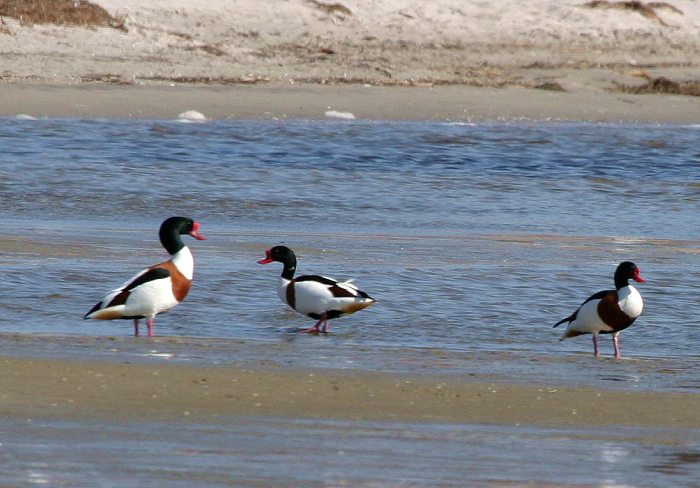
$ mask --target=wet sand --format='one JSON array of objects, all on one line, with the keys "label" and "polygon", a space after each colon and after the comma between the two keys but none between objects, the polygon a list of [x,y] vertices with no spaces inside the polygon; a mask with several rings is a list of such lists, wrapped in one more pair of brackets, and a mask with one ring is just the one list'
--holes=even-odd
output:
[{"label": "wet sand", "polygon": [[90,420],[217,421],[240,416],[250,416],[379,421],[469,423],[547,427],[624,426],[687,429],[700,429],[700,395],[690,393],[626,391],[586,388],[562,388],[550,386],[464,381],[454,376],[393,375],[380,373],[331,371],[140,364],[15,358],[5,357],[2,361],[3,374],[0,378],[0,417],[47,418],[66,420]]},{"label": "wet sand", "polygon": [[561,92],[516,87],[484,88],[460,85],[409,87],[395,87],[358,85],[278,84],[222,86],[188,85],[164,86],[128,86],[92,84],[70,85],[6,84],[0,91],[0,116],[13,117],[22,114],[34,117],[137,118],[176,119],[180,113],[190,110],[199,111],[210,119],[245,118],[279,119],[292,118],[316,119],[325,117],[327,111],[350,112],[358,119],[381,120],[503,121],[511,120],[676,123],[700,123],[700,97],[661,94],[635,95],[596,90]]}]

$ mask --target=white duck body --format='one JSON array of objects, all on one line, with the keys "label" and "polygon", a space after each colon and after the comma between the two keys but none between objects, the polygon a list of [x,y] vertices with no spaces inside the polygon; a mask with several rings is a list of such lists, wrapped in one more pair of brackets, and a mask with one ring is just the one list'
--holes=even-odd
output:
[{"label": "white duck body", "polygon": [[276,246],[266,251],[266,257],[257,263],[262,264],[267,264],[275,261],[283,263],[284,267],[277,286],[277,292],[282,301],[289,305],[293,309],[318,321],[313,327],[303,331],[318,333],[327,331],[327,321],[345,314],[349,314],[365,308],[376,301],[370,296],[349,282],[341,282],[321,275],[303,275],[295,278],[294,274],[296,270],[296,258],[292,250],[284,246]]},{"label": "white duck body", "polygon": [[349,314],[367,307],[376,301],[367,296],[355,286],[349,282],[342,282],[323,276],[300,276],[299,278],[290,280],[281,276],[278,283],[278,296],[286,303],[300,313],[317,319],[324,313],[331,314],[335,317],[345,314]]},{"label": "white duck body", "polygon": [[[641,295],[634,286],[628,285],[617,290],[609,290],[603,297],[590,299],[579,308],[575,319],[568,323],[564,336],[571,337],[572,332],[597,334],[598,333],[612,333],[622,330],[631,324],[636,318],[640,316],[643,309],[643,301]],[[623,319],[616,318],[620,313],[624,314]],[[625,316],[630,323],[625,324]],[[610,306],[612,302],[616,306]],[[616,297],[611,296],[616,294]]]},{"label": "white duck body", "polygon": [[[88,319],[107,320],[122,318],[141,318],[152,319],[158,314],[166,312],[181,302],[188,290],[193,276],[194,262],[191,251],[186,245],[168,261],[143,270],[135,275],[124,283],[120,287],[109,292],[100,302],[101,308],[85,316]],[[130,285],[154,269],[167,270],[167,276],[142,282],[130,289]],[[128,293],[125,302],[109,306],[122,293]]]}]

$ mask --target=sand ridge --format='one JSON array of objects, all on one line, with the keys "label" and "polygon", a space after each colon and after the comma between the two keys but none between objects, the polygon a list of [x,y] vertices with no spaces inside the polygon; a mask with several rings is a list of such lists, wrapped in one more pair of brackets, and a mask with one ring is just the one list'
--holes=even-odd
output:
[{"label": "sand ridge", "polygon": [[352,114],[359,119],[480,121],[487,120],[551,120],[698,123],[700,108],[700,94],[700,4],[691,0],[673,0],[664,4],[639,2],[641,9],[612,8],[610,2],[563,2],[547,0],[485,2],[477,0],[394,0],[301,0],[273,1],[269,9],[252,0],[155,0],[151,2],[100,0],[95,3],[107,11],[115,27],[35,24],[3,15],[0,27],[0,116],[156,118],[175,119],[179,113],[195,109],[209,118],[318,118],[333,111]]},{"label": "sand ridge", "polygon": [[[301,0],[275,1],[266,9],[254,0],[154,0],[150,2],[101,0],[95,2],[121,23],[119,28],[70,27],[45,24],[29,25],[11,17],[3,17],[0,57],[3,62],[2,81],[57,84],[90,82],[154,84],[183,83],[239,84],[244,83],[359,83],[409,85],[456,83],[477,86],[560,86],[569,91],[584,87],[609,87],[615,79],[640,84],[638,68],[673,78],[700,79],[700,4],[691,0],[671,0],[667,7],[644,4],[645,9],[591,8],[593,2],[545,0],[484,2],[477,0],[396,0],[389,2],[373,0]],[[594,78],[578,76],[589,69],[603,69],[603,76]]]},{"label": "sand ridge", "polygon": [[324,371],[303,369],[218,367],[166,364],[128,364],[51,359],[5,358],[1,360],[4,373],[0,378],[0,415],[31,418],[138,420],[222,421],[237,416],[262,416],[379,421],[467,423],[543,426],[628,426],[691,429],[700,429],[700,395],[693,393],[624,391],[467,381],[451,376],[424,376],[387,374],[379,372]]}]

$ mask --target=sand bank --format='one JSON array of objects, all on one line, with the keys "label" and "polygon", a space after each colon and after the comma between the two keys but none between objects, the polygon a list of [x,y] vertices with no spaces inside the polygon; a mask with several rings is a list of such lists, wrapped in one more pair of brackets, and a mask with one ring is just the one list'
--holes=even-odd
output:
[{"label": "sand bank", "polygon": [[644,9],[591,8],[585,0],[568,2],[545,0],[484,2],[477,0],[395,0],[387,3],[370,0],[289,0],[262,7],[256,0],[154,0],[147,2],[131,0],[95,0],[119,21],[114,27],[79,27],[34,23],[6,16],[0,30],[3,81],[69,83],[100,81],[115,83],[152,83],[214,81],[226,83],[277,82],[432,83],[436,82],[491,86],[559,81],[565,89],[574,88],[578,78],[568,79],[568,74],[598,68],[605,70],[602,77],[584,80],[587,85],[604,85],[617,76],[628,76],[630,70],[642,69],[675,77],[698,76],[700,53],[700,4],[691,0],[677,0]]},{"label": "sand bank", "polygon": [[0,377],[0,415],[33,418],[134,420],[139,419],[209,421],[235,416],[259,416],[415,422],[480,423],[511,425],[553,426],[599,426],[609,425],[693,429],[700,428],[700,394],[622,391],[463,381],[454,377],[414,376],[359,372],[212,367],[4,358],[2,362],[3,373]]},{"label": "sand bank", "polygon": [[[673,95],[636,95],[619,91],[620,86],[643,87],[662,77],[679,82],[693,83],[700,92],[700,5],[690,0],[678,0],[644,9],[592,8],[581,2],[549,0],[483,2],[475,0],[398,0],[386,3],[367,0],[289,0],[264,9],[255,0],[155,0],[150,2],[102,0],[96,1],[118,20],[118,27],[38,24],[4,15],[0,27],[0,115],[104,117],[171,117],[191,108],[211,117],[320,117],[328,110],[348,111],[365,119],[495,120],[502,119],[698,122],[700,97]],[[660,89],[675,88],[674,82],[659,84]]]},{"label": "sand bank", "polygon": [[245,118],[279,119],[292,118],[322,119],[328,111],[351,112],[357,119],[378,120],[494,121],[530,120],[537,121],[558,121],[700,123],[700,97],[673,95],[638,95],[586,90],[575,92],[558,92],[517,87],[482,88],[460,85],[425,87],[398,87],[351,85],[332,86],[317,85],[151,86],[9,84],[0,87],[0,116],[11,117],[21,114],[37,117],[120,118],[144,118],[173,119],[186,110],[197,110],[210,119]]}]

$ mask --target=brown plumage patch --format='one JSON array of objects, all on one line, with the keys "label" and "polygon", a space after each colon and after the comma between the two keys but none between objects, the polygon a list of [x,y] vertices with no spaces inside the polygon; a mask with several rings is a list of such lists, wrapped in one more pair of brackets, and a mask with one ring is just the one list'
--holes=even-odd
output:
[{"label": "brown plumage patch", "polygon": [[191,281],[184,276],[171,260],[154,266],[148,269],[159,268],[167,270],[170,274],[173,295],[178,302],[182,302],[188,293],[191,286]]},{"label": "brown plumage patch", "polygon": [[363,309],[375,302],[368,300],[364,301],[355,301],[343,306],[342,311],[347,314],[351,314],[355,312]]},{"label": "brown plumage patch", "polygon": [[122,313],[111,309],[102,309],[104,310],[99,310],[95,312],[92,318],[99,320],[109,320],[122,319],[123,317]]},{"label": "brown plumage patch", "polygon": [[286,288],[286,299],[287,303],[291,308],[295,309],[295,282],[293,279],[288,285]]},{"label": "brown plumage patch", "polygon": [[618,304],[618,296],[617,292],[611,292],[601,299],[597,307],[597,313],[603,321],[615,331],[621,330],[629,326],[634,320],[625,314],[620,308]]},{"label": "brown plumage patch", "polygon": [[567,331],[566,331],[563,337],[564,338],[570,338],[585,334],[584,332],[580,332],[575,330],[569,330]]},{"label": "brown plumage patch", "polygon": [[355,297],[356,295],[352,293],[352,292],[346,289],[335,284],[330,287],[329,286],[329,290],[333,296],[337,298],[348,297]]}]

